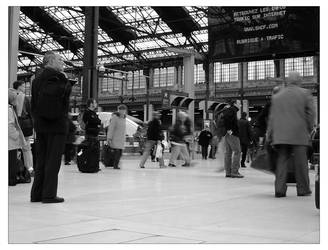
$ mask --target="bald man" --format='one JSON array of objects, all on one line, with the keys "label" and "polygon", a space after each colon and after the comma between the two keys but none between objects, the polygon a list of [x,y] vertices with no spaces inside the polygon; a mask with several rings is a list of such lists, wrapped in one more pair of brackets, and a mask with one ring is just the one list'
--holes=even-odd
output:
[{"label": "bald man", "polygon": [[37,73],[32,85],[31,109],[34,122],[34,127],[36,134],[36,157],[35,176],[31,192],[31,202],[56,203],[62,202],[65,200],[57,196],[58,175],[61,164],[61,157],[64,151],[66,138],[69,126],[68,120],[69,98],[71,91],[71,86],[63,71],[63,61],[60,55],[53,52],[47,52],[44,57],[43,62],[44,68]]},{"label": "bald man", "polygon": [[275,197],[286,197],[287,187],[286,183],[287,179],[288,165],[289,160],[292,160],[295,167],[295,174],[297,185],[297,196],[306,196],[311,195],[308,170],[307,157],[307,150],[310,140],[310,134],[314,125],[314,109],[312,96],[309,91],[299,86],[301,79],[299,72],[291,71],[287,80],[287,86],[279,91],[277,94],[273,95],[268,124],[267,141],[275,147],[278,153],[277,165],[275,175],[276,175],[275,186]]}]

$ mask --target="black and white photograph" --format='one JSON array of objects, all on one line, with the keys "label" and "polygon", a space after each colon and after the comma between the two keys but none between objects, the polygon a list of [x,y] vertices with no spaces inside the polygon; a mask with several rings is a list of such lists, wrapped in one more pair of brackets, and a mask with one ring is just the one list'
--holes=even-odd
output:
[{"label": "black and white photograph", "polygon": [[319,2],[285,1],[285,5],[262,1],[263,6],[239,1],[237,5],[230,1],[192,2],[150,2],[143,4],[134,1],[64,2],[48,1],[39,6],[22,2],[4,5],[3,29],[8,39],[3,38],[3,51],[9,53],[2,76],[8,75],[8,85],[2,84],[2,100],[8,97],[8,131],[3,137],[2,159],[8,159],[8,167],[2,166],[3,211],[4,243],[8,247],[25,244],[63,245],[68,244],[110,244],[114,247],[118,244],[128,244],[134,247],[163,245],[188,248],[196,244],[200,247],[228,244],[295,244],[316,247],[326,241],[321,230],[320,195],[320,110],[325,116],[325,106],[320,109],[320,76],[326,74],[326,65],[321,66],[320,47],[326,47],[328,42],[320,42],[320,27],[327,25],[319,20],[326,14]]}]

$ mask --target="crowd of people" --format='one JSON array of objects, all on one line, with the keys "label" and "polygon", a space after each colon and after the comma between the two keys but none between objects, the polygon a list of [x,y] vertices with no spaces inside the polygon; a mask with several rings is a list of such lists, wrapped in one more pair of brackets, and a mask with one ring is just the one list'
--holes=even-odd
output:
[{"label": "crowd of people", "polygon": [[[23,170],[30,176],[34,176],[31,194],[31,202],[55,203],[64,202],[63,198],[57,196],[58,174],[60,169],[63,153],[65,165],[71,165],[72,155],[76,155],[78,168],[82,172],[94,173],[99,171],[100,151],[100,144],[98,138],[101,122],[97,114],[97,102],[93,98],[87,101],[85,110],[78,119],[80,126],[85,132],[85,140],[74,150],[75,133],[77,129],[69,115],[69,102],[72,86],[64,72],[62,59],[57,53],[49,52],[44,56],[42,69],[38,71],[32,84],[31,101],[24,94],[23,82],[17,81],[13,84],[13,88],[9,90],[9,107],[8,111],[9,119],[9,185],[13,186],[21,182],[28,182],[28,177],[21,181],[18,173]],[[211,125],[205,125],[197,138],[198,143],[201,147],[202,160],[215,159],[219,142],[223,142],[224,148],[224,166],[226,178],[243,178],[239,168],[245,168],[249,148],[267,144],[277,152],[275,191],[275,197],[282,197],[286,196],[287,163],[293,161],[297,186],[297,192],[299,196],[311,195],[309,180],[307,149],[310,143],[310,136],[314,126],[314,109],[311,94],[306,90],[298,86],[300,79],[298,72],[291,72],[286,85],[274,88],[271,102],[264,108],[253,124],[248,121],[247,113],[241,111],[241,119],[236,118],[240,107],[232,100],[228,100],[225,108],[215,115]],[[169,130],[170,154],[168,166],[164,163],[164,136],[161,120],[161,114],[155,111],[148,125],[144,147],[139,167],[145,169],[145,164],[150,155],[158,159],[160,168],[171,167],[178,167],[178,158],[183,160],[183,167],[192,167],[191,152],[191,145],[193,141],[193,125],[187,112],[182,111],[178,112],[174,124]],[[110,165],[115,169],[120,169],[120,161],[125,145],[126,121],[128,109],[126,105],[121,104],[112,115],[106,131],[106,145],[111,158]],[[18,170],[19,155],[23,155],[22,159],[25,169]],[[35,141],[33,150],[30,144],[30,140],[33,135]]]}]

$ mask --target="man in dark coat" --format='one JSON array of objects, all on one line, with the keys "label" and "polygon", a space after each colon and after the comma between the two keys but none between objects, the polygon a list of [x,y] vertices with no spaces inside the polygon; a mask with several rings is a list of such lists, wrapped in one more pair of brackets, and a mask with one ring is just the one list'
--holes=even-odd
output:
[{"label": "man in dark coat", "polygon": [[86,139],[93,139],[98,140],[98,137],[97,139],[100,129],[101,121],[98,116],[95,110],[97,109],[97,104],[96,100],[92,99],[88,99],[87,102],[87,108],[84,113],[83,116],[83,121],[85,124],[85,129]]},{"label": "man in dark coat", "polygon": [[224,162],[226,174],[226,177],[231,178],[243,178],[244,176],[239,173],[240,161],[241,148],[240,147],[239,132],[237,116],[238,109],[235,105],[234,101],[230,100],[228,102],[228,107],[223,112],[224,125],[227,132],[225,136],[225,158]]},{"label": "man in dark coat", "polygon": [[208,126],[205,126],[205,129],[201,131],[198,142],[202,149],[202,159],[203,159],[207,160],[208,154],[208,147],[213,136]]},{"label": "man in dark coat", "polygon": [[[160,113],[155,111],[153,114],[153,119],[148,123],[147,138],[144,151],[139,165],[141,167],[139,168],[144,168],[144,165],[148,158],[152,150],[153,146],[154,146],[163,140],[163,136],[160,117],[161,117]],[[160,167],[165,167],[163,157],[159,159]]]},{"label": "man in dark coat", "polygon": [[314,125],[314,107],[311,93],[307,90],[298,86],[300,82],[300,74],[294,71],[289,74],[287,87],[281,90],[275,95],[272,98],[271,108],[269,118],[267,137],[267,142],[274,146],[277,151],[278,155],[276,170],[275,193],[275,197],[285,197],[287,189],[286,181],[287,181],[288,164],[292,158],[295,168],[295,174],[297,185],[297,196],[306,196],[311,195],[307,158],[307,149],[310,143],[310,134]]},{"label": "man in dark coat", "polygon": [[239,132],[239,136],[241,148],[242,156],[241,163],[241,167],[245,168],[246,167],[245,162],[248,148],[251,142],[252,138],[251,126],[250,125],[248,120],[247,122],[247,113],[245,112],[243,112],[241,116],[241,118],[238,122]]},{"label": "man in dark coat", "polygon": [[[32,90],[31,109],[34,122],[34,126],[36,133],[36,153],[37,157],[35,169],[35,176],[31,192],[31,202],[56,203],[65,201],[64,199],[57,196],[58,175],[61,164],[61,157],[64,151],[65,143],[68,130],[68,121],[69,99],[71,91],[71,86],[63,70],[63,62],[60,55],[52,52],[47,52],[43,58],[44,67],[35,78],[32,84]],[[54,98],[47,98],[49,96]]]}]

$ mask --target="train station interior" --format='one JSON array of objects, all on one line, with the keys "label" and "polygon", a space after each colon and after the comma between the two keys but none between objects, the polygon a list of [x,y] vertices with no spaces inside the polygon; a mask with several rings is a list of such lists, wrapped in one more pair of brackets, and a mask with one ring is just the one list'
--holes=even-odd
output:
[{"label": "train station interior", "polygon": [[[54,204],[30,202],[35,166],[30,182],[8,187],[8,244],[110,244],[207,244],[214,243],[237,244],[261,243],[276,244],[320,244],[320,209],[316,208],[315,184],[318,179],[318,162],[309,164],[309,180],[312,196],[297,197],[296,183],[288,183],[287,198],[275,198],[275,175],[252,167],[253,156],[249,148],[245,165],[238,170],[244,178],[227,178],[225,170],[225,141],[219,140],[209,160],[203,157],[199,137],[204,129],[212,130],[218,116],[232,102],[239,107],[237,114],[238,121],[244,113],[250,126],[255,125],[259,116],[271,100],[275,87],[284,88],[291,72],[297,72],[300,86],[310,93],[314,109],[314,125],[319,128],[320,115],[319,7],[311,6],[263,7],[189,6],[9,6],[8,88],[12,89],[16,81],[22,82],[25,98],[32,98],[32,86],[44,66],[44,59],[49,52],[59,54],[64,66],[63,72],[72,86],[69,98],[69,116],[76,128],[71,162],[62,159],[58,179],[58,195],[65,198],[65,202]],[[101,122],[98,138],[100,148],[99,173],[82,173],[78,168],[79,145],[86,137],[79,115],[86,110],[90,99],[97,101],[96,113]],[[127,107],[125,139],[119,167],[112,168],[105,165],[103,149],[108,143],[108,128],[114,115],[121,106]],[[172,146],[170,133],[181,112],[189,116],[191,123],[191,139],[187,142],[190,162],[178,157],[175,165],[171,163]],[[143,166],[140,162],[144,151],[147,123],[159,115],[163,136],[161,156],[165,165],[149,158]],[[34,151],[37,141],[35,132],[28,138],[32,147],[33,159],[39,157]]]}]

